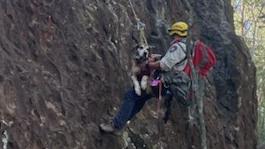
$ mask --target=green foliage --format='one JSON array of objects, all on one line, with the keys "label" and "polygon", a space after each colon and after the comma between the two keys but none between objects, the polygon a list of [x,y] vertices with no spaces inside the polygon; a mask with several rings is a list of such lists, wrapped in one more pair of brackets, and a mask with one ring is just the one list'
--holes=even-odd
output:
[{"label": "green foliage", "polygon": [[250,52],[255,63],[257,70],[257,92],[259,105],[258,110],[258,123],[257,127],[259,139],[259,143],[264,145],[265,141],[265,0],[232,0],[232,4],[234,8],[234,21],[237,34],[243,37],[247,44],[250,50]]}]

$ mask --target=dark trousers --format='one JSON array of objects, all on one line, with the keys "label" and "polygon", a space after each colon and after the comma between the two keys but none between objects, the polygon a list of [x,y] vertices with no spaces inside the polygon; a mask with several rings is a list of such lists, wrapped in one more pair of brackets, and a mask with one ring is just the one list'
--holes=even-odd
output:
[{"label": "dark trousers", "polygon": [[113,125],[114,123],[115,128],[120,129],[124,127],[128,121],[134,117],[143,107],[146,101],[152,98],[153,96],[144,92],[142,92],[141,96],[139,96],[135,93],[134,89],[130,89],[132,90],[127,91],[123,99],[123,102],[118,113],[116,115],[113,120]]},{"label": "dark trousers", "polygon": [[[127,121],[131,120],[143,107],[146,101],[155,96],[151,94],[147,94],[146,92],[142,92],[141,96],[139,96],[135,93],[134,89],[132,89],[127,92],[126,93],[123,99],[123,102],[118,113],[116,115],[113,120],[113,125],[114,123],[115,128],[120,129],[124,127],[126,125]],[[170,95],[168,92],[168,91],[163,89],[162,95],[166,96],[167,98],[165,99],[170,99],[170,103],[172,99],[171,93]],[[166,111],[169,112],[171,111]],[[168,104],[170,104],[169,102]],[[167,105],[167,102],[166,103]]]}]

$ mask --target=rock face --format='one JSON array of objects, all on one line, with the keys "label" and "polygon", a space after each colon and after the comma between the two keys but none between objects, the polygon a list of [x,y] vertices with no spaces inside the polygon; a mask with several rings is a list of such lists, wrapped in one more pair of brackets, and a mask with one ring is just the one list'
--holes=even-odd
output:
[{"label": "rock face", "polygon": [[[128,74],[131,49],[136,44],[137,34],[133,13],[127,0],[1,0],[0,6],[0,112],[2,139],[7,141],[0,141],[0,147],[10,149],[118,149],[125,148],[150,149],[154,148],[175,149],[200,149],[198,129],[188,130],[187,109],[174,102],[173,111],[170,122],[158,129],[156,120],[153,116],[155,109],[155,101],[151,100],[124,131],[123,136],[116,136],[99,133],[98,124],[107,120],[115,114],[121,102],[120,98],[130,85]],[[191,11],[195,25],[194,34],[213,48],[219,61],[211,74],[207,79],[206,97],[204,101],[205,108],[204,112],[207,132],[208,149],[256,149],[256,141],[257,102],[256,98],[255,69],[246,46],[234,32],[232,13],[232,8],[229,0],[189,0],[132,0],[136,12],[139,17],[146,25],[146,32],[149,43],[155,46],[154,52],[163,52],[168,48],[169,40],[166,34],[166,27],[177,20],[189,20]]]}]

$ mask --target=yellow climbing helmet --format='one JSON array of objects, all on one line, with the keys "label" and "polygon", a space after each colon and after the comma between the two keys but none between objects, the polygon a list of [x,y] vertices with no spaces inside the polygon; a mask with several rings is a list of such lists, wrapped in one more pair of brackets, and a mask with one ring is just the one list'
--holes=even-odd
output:
[{"label": "yellow climbing helmet", "polygon": [[182,37],[186,37],[188,35],[188,31],[189,27],[187,23],[182,21],[181,21],[174,23],[168,30],[169,35],[171,35],[171,36],[175,34],[176,34]]}]

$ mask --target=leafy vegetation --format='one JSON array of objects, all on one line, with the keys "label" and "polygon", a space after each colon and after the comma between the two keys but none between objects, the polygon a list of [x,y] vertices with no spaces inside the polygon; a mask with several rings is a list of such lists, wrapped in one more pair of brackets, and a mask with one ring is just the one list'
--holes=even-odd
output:
[{"label": "leafy vegetation", "polygon": [[257,91],[259,107],[258,108],[258,127],[257,125],[258,130],[259,144],[265,144],[265,7],[265,0],[232,0],[232,4],[234,8],[234,19],[236,31],[237,34],[243,37],[247,44],[250,50],[251,55],[255,63],[257,70]]}]

